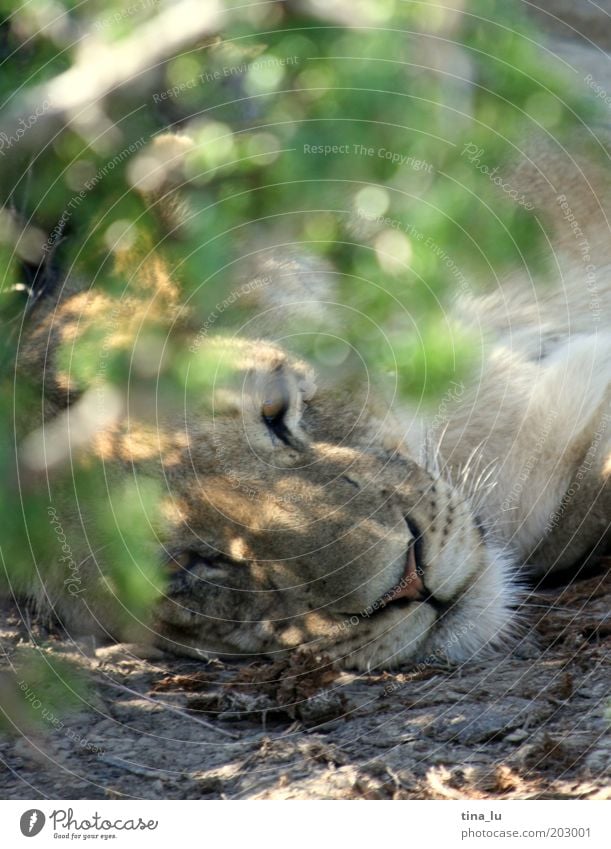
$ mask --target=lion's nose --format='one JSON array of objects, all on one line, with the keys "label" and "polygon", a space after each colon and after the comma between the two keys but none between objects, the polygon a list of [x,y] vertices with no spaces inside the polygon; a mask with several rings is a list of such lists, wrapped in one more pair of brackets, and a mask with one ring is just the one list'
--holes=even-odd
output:
[{"label": "lion's nose", "polygon": [[390,592],[388,598],[388,603],[399,599],[405,599],[417,601],[424,601],[428,595],[423,580],[422,570],[416,559],[415,546],[412,542],[408,549],[406,557],[406,565],[404,573],[398,584]]}]

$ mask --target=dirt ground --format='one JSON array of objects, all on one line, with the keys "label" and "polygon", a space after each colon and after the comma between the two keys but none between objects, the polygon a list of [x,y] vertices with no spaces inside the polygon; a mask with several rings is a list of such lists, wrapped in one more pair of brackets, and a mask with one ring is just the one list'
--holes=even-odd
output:
[{"label": "dirt ground", "polygon": [[22,730],[0,736],[0,798],[279,799],[534,799],[611,798],[611,748],[609,695],[611,632],[611,573],[608,568],[582,582],[532,595],[524,609],[529,631],[505,654],[477,665],[448,669],[422,666],[402,673],[352,674],[335,670],[324,658],[297,654],[285,661],[244,665],[181,660],[154,650],[136,651],[134,646],[75,644],[24,619],[15,606],[5,605],[0,616],[0,642],[6,694],[12,665],[35,647],[49,660],[62,659],[82,670],[89,683],[88,694],[78,709],[58,714],[33,703],[37,721],[28,725],[17,709],[12,718]]}]

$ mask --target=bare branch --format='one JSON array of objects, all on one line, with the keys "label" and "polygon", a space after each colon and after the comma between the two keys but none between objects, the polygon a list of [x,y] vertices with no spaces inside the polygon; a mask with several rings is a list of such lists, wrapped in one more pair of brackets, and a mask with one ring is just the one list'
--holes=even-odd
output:
[{"label": "bare branch", "polygon": [[31,144],[45,132],[45,128],[57,118],[66,123],[90,107],[95,105],[108,93],[133,81],[167,57],[177,54],[181,49],[218,30],[224,19],[224,6],[217,0],[181,0],[142,25],[130,36],[110,44],[92,44],[91,50],[82,49],[75,63],[68,69],[49,81],[26,92],[4,116],[0,129],[9,135],[20,122],[32,123],[31,116],[37,116],[31,131],[23,135],[22,142]]}]

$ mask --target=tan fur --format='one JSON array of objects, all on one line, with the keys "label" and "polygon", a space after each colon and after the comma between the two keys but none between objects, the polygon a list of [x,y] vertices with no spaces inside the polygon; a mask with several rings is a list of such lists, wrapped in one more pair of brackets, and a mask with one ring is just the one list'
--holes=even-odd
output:
[{"label": "tan fur", "polygon": [[[394,665],[415,657],[463,657],[496,641],[510,619],[503,560],[485,545],[466,501],[443,480],[419,467],[401,448],[400,435],[368,408],[368,397],[355,391],[317,389],[310,367],[264,341],[214,339],[207,347],[208,355],[231,361],[232,371],[215,386],[212,408],[203,402],[184,413],[167,411],[162,424],[121,415],[90,435],[88,451],[103,461],[110,481],[125,475],[151,474],[163,483],[165,523],[159,548],[171,574],[166,595],[138,636],[149,626],[159,642],[183,653],[272,654],[301,646],[327,651],[350,666]],[[21,349],[22,363],[31,375],[33,364],[46,358],[46,393],[54,400],[46,427],[50,449],[59,436],[49,428],[62,419],[68,389],[76,391],[69,374],[54,366],[57,343],[97,320],[114,345],[133,346],[141,314],[153,308],[154,298],[133,297],[121,308],[106,295],[66,292],[60,299],[43,301],[32,318],[36,329]],[[134,623],[125,623],[120,603],[105,583],[104,551],[89,552],[83,532],[91,517],[77,516],[77,503],[59,506],[62,523],[87,577],[77,598],[66,592],[64,572],[52,563],[38,592],[72,631],[133,637]],[[406,599],[383,604],[405,577],[408,551],[416,528],[422,529],[424,581],[439,605]],[[291,446],[273,436],[261,416],[262,407],[280,386],[285,397]],[[25,465],[43,453],[34,451],[30,435],[22,452]],[[73,420],[88,395],[73,398]]]},{"label": "tan fur", "polygon": [[513,179],[534,203],[547,246],[548,273],[535,281],[523,271],[514,273],[489,294],[463,299],[458,309],[460,319],[479,335],[483,355],[477,375],[447,415],[447,427],[441,439],[441,452],[450,467],[462,469],[477,446],[469,474],[472,480],[484,467],[492,471],[487,477],[491,485],[477,510],[488,531],[504,545],[514,549],[521,565],[527,563],[530,572],[539,575],[572,567],[593,550],[603,550],[608,547],[611,498],[609,459],[611,452],[611,216],[611,197],[606,156],[585,134],[559,150],[543,144],[531,145]]},{"label": "tan fur", "polygon": [[[609,340],[600,325],[592,332],[587,296],[579,276],[568,271],[563,291],[556,284],[543,294],[543,315],[526,284],[516,278],[486,300],[469,304],[465,313],[485,327],[485,353],[480,372],[460,396],[439,432],[433,432],[433,454],[416,435],[426,426],[412,427],[405,447],[406,424],[393,423],[363,388],[319,387],[311,368],[267,341],[206,339],[207,356],[232,365],[215,386],[211,403],[189,404],[186,411],[166,409],[158,419],[119,410],[92,430],[86,450],[103,461],[111,478],[142,473],[156,477],[164,488],[164,524],[158,549],[170,575],[166,595],[140,629],[174,651],[199,655],[275,655],[300,646],[325,651],[349,667],[393,666],[425,659],[465,660],[504,641],[515,629],[512,610],[516,600],[511,574],[528,561],[538,573],[572,565],[603,539],[608,521],[609,432],[605,425],[609,398]],[[157,273],[122,301],[106,295],[69,291],[39,304],[20,354],[21,368],[30,375],[46,372],[47,422],[68,428],[61,417],[68,401],[86,411],[87,397],[55,360],[58,343],[98,323],[108,344],[130,350],[138,338],[143,316],[182,335],[187,347],[196,327],[181,309],[177,289]],[[77,599],[66,593],[60,568],[51,566],[44,580],[44,592],[70,630],[132,636],[112,587],[104,584],[104,551],[95,553],[84,592]],[[285,403],[289,446],[271,432],[262,415],[279,400]],[[73,504],[62,507],[74,520],[71,540],[82,540],[81,559],[89,556]],[[407,567],[416,534],[422,574],[415,578]],[[580,487],[562,509],[562,497],[578,478]],[[38,455],[29,442],[23,454],[25,465]]]}]

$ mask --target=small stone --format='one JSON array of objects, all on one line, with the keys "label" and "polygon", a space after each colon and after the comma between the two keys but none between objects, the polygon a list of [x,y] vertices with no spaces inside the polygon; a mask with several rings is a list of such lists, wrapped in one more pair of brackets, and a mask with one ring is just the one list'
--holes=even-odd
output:
[{"label": "small stone", "polygon": [[154,646],[142,643],[120,643],[98,648],[95,653],[96,658],[102,661],[115,663],[128,661],[147,660],[162,660],[165,656],[163,651]]},{"label": "small stone", "polygon": [[519,743],[525,740],[529,735],[524,729],[516,729],[505,737],[505,741],[512,743]]},{"label": "small stone", "polygon": [[470,771],[467,778],[481,790],[492,793],[506,793],[516,788],[520,784],[520,780],[513,772],[510,767],[504,764],[496,764],[498,765],[477,767]]}]

